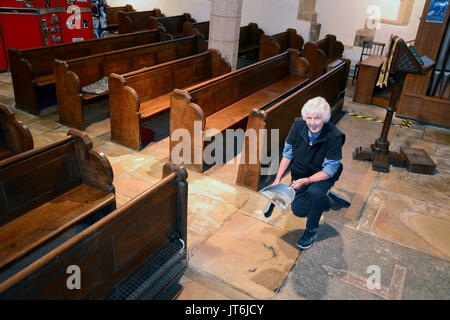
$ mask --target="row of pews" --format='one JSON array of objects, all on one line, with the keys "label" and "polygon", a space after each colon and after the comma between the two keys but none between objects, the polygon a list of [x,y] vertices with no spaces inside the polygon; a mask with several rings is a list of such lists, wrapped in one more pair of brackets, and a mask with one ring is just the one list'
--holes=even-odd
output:
[{"label": "row of pews", "polygon": [[[334,116],[341,111],[350,62],[342,58],[343,46],[333,35],[328,35],[318,41],[305,43],[293,28],[269,37],[254,22],[241,28],[239,54],[255,58],[255,63],[234,71],[217,50],[208,49],[209,22],[198,23],[187,14],[166,18],[158,9],[136,13],[129,7],[116,12],[119,32],[126,23],[129,27],[125,33],[105,38],[25,50],[10,49],[11,72],[17,108],[33,114],[40,114],[42,101],[50,90],[56,95],[60,122],[70,127],[67,137],[35,149],[31,133],[23,123],[17,120],[11,107],[0,104],[0,213],[0,299],[167,299],[174,296],[180,288],[178,282],[187,267],[186,248],[187,218],[187,166],[203,173],[213,163],[204,159],[203,154],[219,136],[229,129],[253,130],[258,133],[263,130],[278,129],[280,142],[284,140],[295,117],[301,116],[301,107],[308,99],[320,95],[328,100]],[[170,155],[177,147],[177,140],[171,138],[180,130],[195,136],[196,123],[200,124],[200,141],[191,140],[183,160],[172,159],[164,166],[161,181],[117,210],[112,169],[106,156],[92,149],[92,142],[83,131],[86,126],[86,113],[93,101],[108,100],[112,140],[136,150],[144,146],[144,123],[163,113],[170,112]],[[268,180],[261,172],[265,164],[258,160],[240,164],[236,184],[255,190]],[[71,265],[82,269],[81,288],[75,290],[68,285]],[[242,148],[247,158],[255,143],[259,154],[269,137],[252,141],[246,136]],[[201,162],[194,161],[199,153]]]}]

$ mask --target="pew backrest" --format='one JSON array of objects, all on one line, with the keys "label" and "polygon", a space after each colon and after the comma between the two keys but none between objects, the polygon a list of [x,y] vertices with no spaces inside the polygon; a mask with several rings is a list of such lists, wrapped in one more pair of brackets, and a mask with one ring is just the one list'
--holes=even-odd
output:
[{"label": "pew backrest", "polygon": [[166,31],[174,37],[178,37],[183,35],[183,26],[184,22],[190,22],[195,23],[197,20],[193,19],[189,13],[183,13],[185,14],[175,16],[161,17],[149,17],[149,28],[154,29],[160,27],[164,27]]},{"label": "pew backrest", "polygon": [[325,54],[327,58],[328,61],[331,62],[336,59],[341,58],[344,50],[344,45],[339,40],[338,42],[335,35],[328,34],[323,38],[313,43],[317,46],[317,48],[322,50]]},{"label": "pew backrest", "polygon": [[118,30],[119,34],[130,33],[138,31],[151,29],[149,27],[149,17],[164,17],[164,14],[162,14],[160,9],[155,8],[154,10],[142,11],[129,12],[119,11],[118,16]]},{"label": "pew backrest", "polygon": [[105,10],[107,22],[108,27],[117,27],[118,25],[118,15],[119,11],[129,12],[133,12],[137,11],[129,4],[124,5],[126,6],[122,6],[112,7],[108,5],[105,6]]},{"label": "pew backrest", "polygon": [[206,41],[207,40],[209,39],[209,28],[210,24],[209,21],[199,22],[195,22],[187,22],[187,21],[183,23],[183,36],[187,36],[192,35],[199,33],[203,35]]},{"label": "pew backrest", "polygon": [[240,48],[244,47],[248,45],[259,44],[260,39],[263,34],[264,36],[264,31],[258,27],[258,24],[254,23],[250,23],[246,26],[241,26],[240,29],[239,42],[239,46]]},{"label": "pew backrest", "polygon": [[289,48],[296,49],[302,54],[303,47],[304,41],[301,35],[297,34],[297,30],[289,28],[285,31],[277,34],[271,35],[263,35],[260,40],[259,60],[262,60],[285,51]]}]

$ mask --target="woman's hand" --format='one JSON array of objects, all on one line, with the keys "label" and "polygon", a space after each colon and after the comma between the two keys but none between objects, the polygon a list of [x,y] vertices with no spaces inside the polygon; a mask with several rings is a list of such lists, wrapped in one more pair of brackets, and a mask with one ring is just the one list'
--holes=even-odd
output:
[{"label": "woman's hand", "polygon": [[275,179],[273,183],[270,185],[272,186],[276,185],[280,183],[280,180]]},{"label": "woman's hand", "polygon": [[302,186],[306,184],[307,185],[309,180],[306,178],[302,178],[300,179],[295,180],[291,183],[291,187],[292,187],[297,190],[298,189],[302,187]]}]

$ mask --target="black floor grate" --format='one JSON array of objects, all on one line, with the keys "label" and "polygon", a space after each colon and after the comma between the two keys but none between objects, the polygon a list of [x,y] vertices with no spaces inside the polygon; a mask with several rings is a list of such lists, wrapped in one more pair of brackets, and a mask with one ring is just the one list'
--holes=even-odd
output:
[{"label": "black floor grate", "polygon": [[163,249],[154,259],[140,269],[133,277],[123,284],[119,286],[115,293],[108,299],[118,300],[156,299],[159,296],[166,296],[165,291],[174,287],[175,280],[179,280],[186,269],[187,265],[186,256],[186,251],[183,244],[179,241],[174,242],[170,242],[168,246]]}]

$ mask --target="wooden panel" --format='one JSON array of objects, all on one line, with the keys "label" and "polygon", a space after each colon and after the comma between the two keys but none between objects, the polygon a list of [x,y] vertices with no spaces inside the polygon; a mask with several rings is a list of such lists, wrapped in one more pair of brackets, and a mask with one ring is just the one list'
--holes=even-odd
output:
[{"label": "wooden panel", "polygon": [[[28,282],[21,284],[20,289],[10,295],[8,299],[23,299],[23,293],[30,293],[25,297],[28,299],[81,299],[99,284],[102,279],[102,268],[99,248],[84,248],[77,251],[70,252],[59,259],[44,272],[34,274],[30,277]],[[81,289],[68,290],[67,286],[67,281],[71,274],[67,273],[68,267],[72,265],[76,265],[80,267],[81,275]]]},{"label": "wooden panel", "polygon": [[[450,121],[444,122],[448,113],[448,109],[446,106],[448,102],[447,98],[439,99],[426,96],[427,90],[434,69],[430,69],[423,75],[407,74],[398,105],[397,110],[397,115],[403,117],[408,117],[416,120],[449,127]],[[431,1],[427,0],[424,6],[419,26],[415,40],[414,47],[420,56],[426,56],[432,60],[436,61],[450,15],[450,9],[447,8],[443,23],[426,22],[426,18]],[[417,105],[424,103],[427,107],[421,108],[421,112],[417,113]],[[419,94],[423,98],[418,98]]]},{"label": "wooden panel", "polygon": [[173,210],[173,200],[170,196],[156,205],[148,208],[142,207],[135,213],[140,214],[139,218],[132,221],[114,235],[114,247],[116,268],[119,269],[130,259],[142,250],[142,244],[147,244],[151,243],[153,239],[157,239],[162,234],[168,235],[169,231],[174,229],[174,223],[175,225]]},{"label": "wooden panel", "polygon": [[[0,167],[0,180],[2,191],[2,195],[6,201],[7,207],[0,218],[0,222],[7,218],[34,206],[39,203],[45,202],[50,196],[60,194],[76,185],[80,183],[80,174],[77,167],[77,162],[73,143],[68,143],[13,165]],[[53,177],[49,179],[44,179],[49,176]]]},{"label": "wooden panel", "polygon": [[180,68],[173,71],[173,76],[174,82],[178,88],[184,87],[189,83],[191,79],[194,79],[194,65],[192,64],[186,64]]},{"label": "wooden panel", "polygon": [[167,70],[158,70],[158,72],[153,75],[149,79],[149,90],[148,95],[149,95],[148,99],[154,98],[166,93],[171,92],[175,86],[173,74],[169,72],[163,72]]}]

